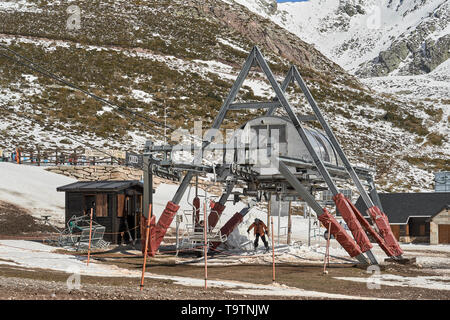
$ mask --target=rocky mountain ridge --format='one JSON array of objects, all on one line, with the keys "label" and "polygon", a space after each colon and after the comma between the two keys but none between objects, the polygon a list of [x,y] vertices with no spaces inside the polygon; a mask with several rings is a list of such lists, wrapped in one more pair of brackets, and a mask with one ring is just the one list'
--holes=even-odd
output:
[{"label": "rocky mountain ridge", "polygon": [[429,73],[449,58],[450,42],[450,0],[413,0],[409,1],[397,0],[311,0],[304,2],[295,2],[280,3],[275,12],[268,13],[265,6],[261,4],[256,0],[235,0],[257,13],[266,17],[284,27],[309,43],[313,44],[330,59],[336,62],[345,69],[362,77],[394,75],[413,75]]}]

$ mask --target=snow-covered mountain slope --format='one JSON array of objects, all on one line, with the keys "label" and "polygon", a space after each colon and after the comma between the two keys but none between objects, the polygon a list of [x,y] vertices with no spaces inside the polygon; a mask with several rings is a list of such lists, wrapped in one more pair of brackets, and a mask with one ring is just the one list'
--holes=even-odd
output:
[{"label": "snow-covered mountain slope", "polygon": [[[0,6],[0,43],[28,57],[75,84],[134,112],[125,116],[114,109],[0,56],[0,147],[9,151],[16,146],[29,150],[59,148],[71,150],[87,142],[98,147],[140,152],[146,139],[163,142],[163,128],[143,120],[140,115],[162,122],[166,110],[168,124],[175,128],[192,129],[194,121],[202,119],[204,128],[208,128],[219,110],[252,47],[259,45],[278,81],[282,82],[291,63],[298,67],[316,100],[328,119],[352,162],[359,165],[376,166],[380,191],[431,190],[433,182],[433,171],[444,170],[449,167],[448,139],[443,128],[448,125],[443,98],[414,101],[382,89],[372,90],[369,83],[363,83],[294,34],[232,1],[200,0],[141,0],[139,6],[127,1],[100,2],[78,1],[81,12],[81,30],[66,29],[68,4],[57,1],[40,2],[28,0],[26,6]],[[273,99],[273,94],[261,71],[253,70],[238,95],[240,101]],[[231,112],[227,118],[223,128],[236,128],[251,118],[262,114],[263,110],[243,112]],[[312,113],[298,89],[289,88],[288,94],[298,113]],[[264,13],[270,8],[270,1],[257,0],[259,4],[266,3]]]},{"label": "snow-covered mountain slope", "polygon": [[449,57],[450,41],[450,0],[311,0],[303,2],[293,2],[279,3],[276,12],[269,12],[259,0],[234,0],[239,3],[277,23],[309,43],[315,45],[317,49],[348,71],[365,76],[378,76],[392,74],[421,74],[430,72]]},{"label": "snow-covered mountain slope", "polygon": [[50,216],[50,221],[60,223],[64,223],[65,194],[57,192],[55,188],[75,182],[77,180],[46,171],[43,167],[24,166],[11,163],[0,163],[0,200],[18,205],[29,210],[34,217],[40,218],[44,215]]}]

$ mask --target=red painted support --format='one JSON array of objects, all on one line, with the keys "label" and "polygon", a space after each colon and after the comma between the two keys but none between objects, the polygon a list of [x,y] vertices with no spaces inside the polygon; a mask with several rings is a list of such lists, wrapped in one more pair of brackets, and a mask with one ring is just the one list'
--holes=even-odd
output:
[{"label": "red painted support", "polygon": [[[347,198],[341,193],[340,193],[333,197],[333,199],[337,208],[341,214],[344,220],[352,233],[354,238],[356,242],[363,252],[369,251],[373,247],[367,235],[361,226],[360,222],[358,220],[355,215],[355,213]],[[327,227],[325,224],[325,228]]]},{"label": "red painted support", "polygon": [[196,226],[199,222],[200,218],[200,199],[199,197],[195,197],[193,200],[194,212],[194,222]]},{"label": "red painted support", "polygon": [[330,232],[351,257],[355,257],[362,254],[361,250],[355,242],[334,217],[329,213],[327,209],[324,209],[324,213],[318,217],[324,227],[327,228],[330,226]]},{"label": "red painted support", "polygon": [[[228,236],[240,223],[242,223],[244,217],[243,216],[240,212],[237,212],[220,230],[221,234],[224,235]],[[221,243],[222,242],[214,242],[210,245],[212,249],[216,249]]]},{"label": "red painted support", "polygon": [[395,256],[394,251],[391,250],[386,244],[385,240],[377,233],[354,205],[347,199],[346,199],[351,207],[356,217],[362,226],[376,241],[385,253],[389,256]]},{"label": "red painted support", "polygon": [[211,231],[216,225],[225,208],[225,206],[221,204],[219,203],[221,202],[215,202],[211,209],[211,212],[208,218],[208,226]]},{"label": "red painted support", "polygon": [[377,226],[381,235],[390,251],[392,252],[392,256],[402,256],[403,252],[393,234],[387,217],[377,206],[373,206],[367,210],[368,213],[371,217],[374,222]]},{"label": "red painted support", "polygon": [[173,220],[173,219],[180,207],[180,206],[170,201],[169,201],[160,218],[156,226],[155,242],[155,246],[152,250],[154,249],[154,253],[158,249],[169,227]]}]

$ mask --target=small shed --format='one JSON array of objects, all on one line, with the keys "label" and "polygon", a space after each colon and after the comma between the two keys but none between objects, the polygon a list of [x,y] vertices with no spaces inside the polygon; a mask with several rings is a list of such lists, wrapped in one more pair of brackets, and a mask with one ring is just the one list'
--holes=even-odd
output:
[{"label": "small shed", "polygon": [[[434,193],[399,193],[379,194],[382,207],[389,220],[391,228],[397,239],[402,242],[415,242],[435,244],[442,243],[449,243],[450,220],[448,210],[450,206],[450,192],[436,192]],[[360,197],[356,203],[356,207],[367,219],[366,206]]]},{"label": "small shed", "polygon": [[140,221],[142,212],[143,190],[143,183],[134,180],[132,181],[93,181],[77,182],[57,188],[57,192],[65,192],[65,218],[66,224],[72,216],[81,216],[90,213],[92,207],[94,210],[94,220],[98,223],[106,227],[104,239],[114,244],[133,241],[140,238]]}]

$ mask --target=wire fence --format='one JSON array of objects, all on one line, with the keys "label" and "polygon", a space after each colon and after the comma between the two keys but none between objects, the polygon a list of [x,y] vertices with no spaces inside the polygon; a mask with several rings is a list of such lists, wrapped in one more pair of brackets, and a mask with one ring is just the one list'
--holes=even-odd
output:
[{"label": "wire fence", "polygon": [[0,150],[0,162],[8,162],[26,165],[43,166],[57,166],[61,165],[78,166],[112,165],[125,165],[125,159],[118,158],[113,155],[109,156],[90,156],[85,154],[84,150],[71,150],[57,149],[41,151],[39,148],[34,150],[16,151],[9,152]]}]

